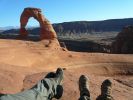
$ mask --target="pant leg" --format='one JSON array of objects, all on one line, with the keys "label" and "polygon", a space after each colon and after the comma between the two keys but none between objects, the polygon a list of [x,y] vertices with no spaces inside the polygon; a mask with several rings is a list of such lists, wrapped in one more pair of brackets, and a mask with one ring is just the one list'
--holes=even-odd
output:
[{"label": "pant leg", "polygon": [[37,85],[30,89],[16,94],[13,94],[9,95],[11,94],[4,95],[0,97],[0,100],[50,100],[55,96],[56,92],[55,90],[56,90],[57,85],[55,80],[53,79],[44,79],[40,81],[39,81]]},{"label": "pant leg", "polygon": [[47,99],[45,100],[50,100],[55,97],[56,93],[57,95],[56,90],[58,85],[54,78],[46,78],[42,80],[41,80],[34,89],[34,90],[39,92],[42,97],[46,97]]}]

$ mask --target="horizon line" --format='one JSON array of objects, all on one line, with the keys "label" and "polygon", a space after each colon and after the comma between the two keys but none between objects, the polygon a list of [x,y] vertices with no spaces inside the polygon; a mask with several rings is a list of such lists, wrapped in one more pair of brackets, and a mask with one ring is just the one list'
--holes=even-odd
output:
[{"label": "horizon line", "polygon": [[[69,23],[69,22],[80,22],[81,21],[81,22],[98,22],[98,21],[119,20],[119,19],[133,19],[133,17],[128,17],[128,18],[110,18],[110,19],[99,19],[99,20],[73,20],[73,21],[63,21],[63,22],[55,22],[55,23],[51,23],[51,24],[61,24],[61,23]],[[17,26],[16,24],[15,26],[11,26],[10,24],[9,26],[0,26],[0,28],[13,27],[16,29],[17,27],[20,27],[19,25]],[[33,26],[32,25],[27,25],[27,27],[39,27],[39,25],[33,25]],[[16,27],[16,28],[15,27]]]}]

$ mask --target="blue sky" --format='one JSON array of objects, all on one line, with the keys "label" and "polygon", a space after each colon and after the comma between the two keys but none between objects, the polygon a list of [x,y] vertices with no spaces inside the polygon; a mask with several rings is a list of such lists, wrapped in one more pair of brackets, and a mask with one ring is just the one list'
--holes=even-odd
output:
[{"label": "blue sky", "polygon": [[[51,22],[52,23],[56,23],[72,21],[79,21],[83,20],[90,21],[103,20],[107,19],[124,18],[129,18],[133,17],[133,0],[0,0],[0,27],[11,26],[19,26],[20,15],[25,7],[34,7],[41,8],[43,12],[43,13]],[[32,18],[29,21],[28,25],[31,26],[38,26],[39,24],[37,21]]]}]

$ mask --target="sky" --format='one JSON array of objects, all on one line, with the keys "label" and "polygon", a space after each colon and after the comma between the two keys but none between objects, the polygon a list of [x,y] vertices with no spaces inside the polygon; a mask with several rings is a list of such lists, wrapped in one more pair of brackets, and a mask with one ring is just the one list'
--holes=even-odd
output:
[{"label": "sky", "polygon": [[[125,18],[133,18],[133,0],[0,0],[0,27],[11,26],[19,26],[20,24],[19,19],[20,21],[20,16],[24,8],[28,7],[32,7],[41,8],[42,10],[42,12],[48,20],[52,23],[57,23],[73,21],[93,21],[110,19]],[[35,20],[32,18],[30,18],[28,24],[28,26],[39,26],[39,23]]]}]

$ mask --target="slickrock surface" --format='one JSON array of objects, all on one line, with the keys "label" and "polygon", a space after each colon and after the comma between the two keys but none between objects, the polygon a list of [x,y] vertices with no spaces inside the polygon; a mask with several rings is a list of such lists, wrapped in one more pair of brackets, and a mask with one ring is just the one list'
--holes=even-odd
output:
[{"label": "slickrock surface", "polygon": [[51,71],[55,71],[58,67],[64,68],[65,77],[64,78],[64,92],[63,96],[61,100],[77,100],[79,96],[78,83],[79,78],[81,74],[83,74],[87,75],[90,79],[90,89],[92,98],[95,99],[100,93],[100,87],[102,82],[106,79],[111,79],[113,83],[113,97],[117,100],[132,100],[133,90],[133,55],[131,54],[116,54],[94,53],[85,53],[73,52],[65,50],[58,45],[55,41],[49,42],[49,40],[46,40],[38,42],[19,40],[12,40],[0,39],[0,93],[15,93],[31,87],[39,80],[49,72]]}]

